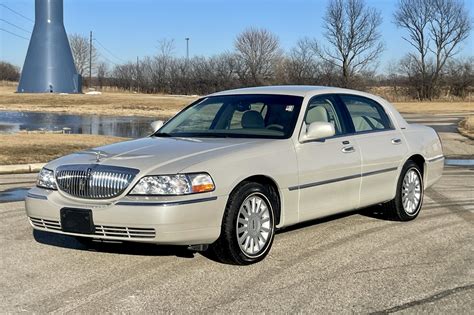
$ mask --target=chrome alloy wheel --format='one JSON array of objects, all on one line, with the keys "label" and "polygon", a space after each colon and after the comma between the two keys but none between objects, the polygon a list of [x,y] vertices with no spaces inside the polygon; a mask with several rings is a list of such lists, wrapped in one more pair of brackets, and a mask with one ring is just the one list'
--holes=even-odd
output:
[{"label": "chrome alloy wheel", "polygon": [[241,251],[248,257],[254,258],[264,253],[273,236],[273,214],[270,203],[266,197],[258,192],[250,195],[245,199],[240,207],[237,219],[236,227],[237,239]]},{"label": "chrome alloy wheel", "polygon": [[408,215],[414,215],[419,210],[419,206],[421,202],[422,197],[421,176],[419,172],[414,168],[410,168],[406,173],[403,180],[402,187],[402,202],[403,208]]}]

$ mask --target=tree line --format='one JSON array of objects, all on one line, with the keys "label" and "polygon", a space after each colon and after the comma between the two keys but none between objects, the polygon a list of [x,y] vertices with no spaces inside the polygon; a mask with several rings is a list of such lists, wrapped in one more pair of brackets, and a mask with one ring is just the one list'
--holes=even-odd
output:
[{"label": "tree line", "polygon": [[72,50],[78,71],[86,80],[86,84],[94,86],[113,86],[120,89],[150,93],[193,94],[205,94],[220,90],[249,86],[276,84],[295,84],[326,85],[362,89],[373,86],[390,86],[412,98],[421,100],[438,98],[443,94],[465,97],[474,83],[474,57],[456,58],[470,33],[473,23],[468,10],[463,0],[398,0],[392,20],[401,31],[403,39],[410,44],[411,50],[389,66],[382,75],[378,70],[380,57],[384,51],[384,43],[380,29],[382,18],[380,11],[371,7],[363,0],[329,0],[323,19],[323,41],[312,38],[302,38],[288,51],[284,52],[277,35],[266,29],[250,27],[236,36],[232,50],[208,57],[200,56],[189,58],[176,57],[174,40],[160,40],[157,54],[133,61],[110,65],[101,58],[97,48],[92,45],[93,82],[87,82],[89,67],[89,39],[75,33],[69,36]]}]

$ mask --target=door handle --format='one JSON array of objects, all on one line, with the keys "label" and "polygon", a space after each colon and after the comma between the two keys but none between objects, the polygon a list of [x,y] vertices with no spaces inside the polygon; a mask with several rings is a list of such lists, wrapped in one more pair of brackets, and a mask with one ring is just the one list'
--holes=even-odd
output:
[{"label": "door handle", "polygon": [[395,138],[391,140],[391,143],[395,145],[403,143],[402,142],[402,140],[398,138]]},{"label": "door handle", "polygon": [[344,153],[350,153],[355,152],[355,148],[352,146],[345,146],[347,147],[343,147],[341,151]]}]

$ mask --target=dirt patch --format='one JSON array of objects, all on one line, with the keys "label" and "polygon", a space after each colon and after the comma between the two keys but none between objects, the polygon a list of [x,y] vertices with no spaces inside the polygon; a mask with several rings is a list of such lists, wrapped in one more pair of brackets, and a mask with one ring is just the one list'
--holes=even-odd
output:
[{"label": "dirt patch", "polygon": [[458,127],[458,131],[463,135],[469,138],[474,140],[474,116],[469,116],[464,119],[460,121]]}]

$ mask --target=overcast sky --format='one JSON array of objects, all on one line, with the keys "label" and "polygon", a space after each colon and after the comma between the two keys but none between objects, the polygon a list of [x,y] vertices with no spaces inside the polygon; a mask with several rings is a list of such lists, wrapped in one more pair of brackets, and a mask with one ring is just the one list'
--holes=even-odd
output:
[{"label": "overcast sky", "polygon": [[[160,39],[174,39],[176,56],[184,56],[186,49],[185,38],[190,37],[190,55],[209,55],[232,50],[235,36],[249,26],[266,28],[278,35],[283,49],[288,50],[301,38],[305,36],[322,40],[322,19],[328,0],[193,0],[64,0],[65,25],[67,33],[78,33],[88,36],[91,29],[94,33],[94,37],[107,49],[97,46],[99,51],[111,64],[155,54]],[[31,37],[27,30],[32,30],[34,24],[29,20],[19,16],[4,7],[0,7],[0,34],[0,59],[22,67],[28,46],[28,40],[9,34],[5,30],[26,38]],[[379,71],[384,70],[391,61],[396,61],[410,50],[410,46],[402,39],[403,32],[392,23],[396,0],[366,0],[367,4],[381,11],[383,18],[383,23],[380,29],[386,49],[381,57]],[[0,0],[0,3],[20,13],[29,19],[34,20],[34,0]],[[463,45],[462,56],[474,56],[473,35]],[[474,10],[474,0],[465,0],[472,16]],[[16,28],[6,22],[16,24]]]}]

